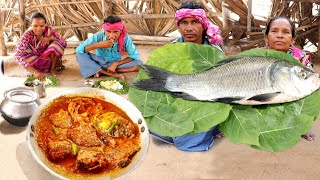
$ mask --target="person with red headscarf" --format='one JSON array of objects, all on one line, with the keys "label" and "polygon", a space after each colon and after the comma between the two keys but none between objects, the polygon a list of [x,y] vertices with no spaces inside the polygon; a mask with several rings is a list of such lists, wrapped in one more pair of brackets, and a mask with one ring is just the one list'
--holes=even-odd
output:
[{"label": "person with red headscarf", "polygon": [[[182,36],[171,43],[193,43],[205,45],[210,45],[218,49],[223,52],[222,48],[220,46],[223,41],[223,39],[220,34],[221,32],[218,26],[215,25],[208,20],[206,16],[206,12],[200,2],[192,1],[187,1],[182,3],[178,9],[175,14],[175,20],[179,31]],[[187,134],[180,136],[174,137],[162,136],[154,132],[150,131],[150,134],[154,137],[169,144],[173,144],[177,149],[185,151],[205,151],[210,149],[213,145],[215,139],[222,138],[223,134],[220,133],[218,125],[209,130],[209,131],[192,134]]]},{"label": "person with red headscarf", "polygon": [[[119,17],[111,15],[104,19],[104,24],[102,25],[103,31],[98,32],[89,37],[79,45],[76,49],[77,56],[76,58],[79,64],[81,73],[84,79],[93,76],[98,77],[102,74],[112,77],[118,78],[124,80],[124,76],[120,73],[129,72],[134,72],[139,71],[140,67],[143,63],[139,58],[139,54],[136,47],[133,43],[131,38],[127,33],[123,23]],[[95,50],[96,54],[89,52]]]},{"label": "person with red headscarf", "polygon": [[207,17],[204,9],[200,2],[192,1],[187,1],[182,3],[178,10],[176,11],[175,16],[175,21],[179,31],[182,36],[171,43],[182,42],[189,42],[206,45],[211,45],[217,48],[222,51],[221,45],[223,41],[223,39],[221,35],[221,31],[219,27],[211,22]]}]

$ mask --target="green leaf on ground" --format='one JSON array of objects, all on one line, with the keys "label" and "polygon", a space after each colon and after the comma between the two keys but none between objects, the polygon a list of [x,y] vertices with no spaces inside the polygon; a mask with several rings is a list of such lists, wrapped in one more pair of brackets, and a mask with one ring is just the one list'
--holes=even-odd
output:
[{"label": "green leaf on ground", "polygon": [[[318,91],[300,100],[293,102],[280,104],[253,106],[232,105],[221,103],[212,102],[190,101],[172,97],[169,93],[138,90],[134,88],[130,88],[129,93],[129,100],[136,105],[146,119],[147,124],[150,130],[164,136],[174,137],[188,133],[195,133],[207,131],[213,127],[219,124],[221,132],[231,141],[237,144],[247,144],[257,149],[271,151],[275,152],[284,150],[292,147],[299,142],[301,135],[307,132],[311,127],[313,121],[320,112],[320,92]],[[212,67],[218,62],[222,60],[223,56],[219,50],[210,46],[206,46],[189,43],[177,43],[175,44],[168,44],[153,51],[150,56],[147,64],[168,70],[174,73],[187,74],[204,71]],[[263,56],[287,60],[301,66],[300,62],[293,58],[292,56],[285,53],[267,49],[256,48],[241,53],[236,56]],[[149,77],[142,69],[136,79],[144,79]]]}]

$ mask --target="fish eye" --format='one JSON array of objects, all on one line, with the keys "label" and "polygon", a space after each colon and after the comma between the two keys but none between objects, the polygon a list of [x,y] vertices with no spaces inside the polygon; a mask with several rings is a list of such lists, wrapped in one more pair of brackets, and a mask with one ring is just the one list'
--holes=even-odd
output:
[{"label": "fish eye", "polygon": [[305,79],[307,78],[307,73],[305,72],[300,72],[299,75],[300,78]]}]

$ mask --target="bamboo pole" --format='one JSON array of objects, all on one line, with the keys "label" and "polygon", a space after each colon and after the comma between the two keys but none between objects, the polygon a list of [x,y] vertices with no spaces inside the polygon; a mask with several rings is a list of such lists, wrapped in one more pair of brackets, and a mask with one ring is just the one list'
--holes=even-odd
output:
[{"label": "bamboo pole", "polygon": [[48,4],[36,5],[32,5],[28,7],[30,8],[33,9],[31,8],[47,7],[54,6],[65,5],[80,4],[93,3],[97,2],[101,2],[101,0],[91,0],[87,1],[81,1],[65,2],[54,3]]},{"label": "bamboo pole", "polygon": [[[135,14],[128,14],[116,15],[118,16],[122,19],[157,19],[170,18],[174,18],[175,14],[173,13],[169,13],[167,14],[139,14],[141,15]],[[221,13],[210,12],[205,14],[207,14],[207,17],[210,17],[221,16]]]},{"label": "bamboo pole", "polygon": [[[174,37],[155,36],[137,35],[130,35],[134,43],[140,44],[153,45],[162,45],[167,43],[175,39]],[[67,43],[67,47],[76,47],[81,43],[78,41],[68,41]],[[10,42],[6,43],[6,45],[7,47],[11,47],[16,46],[16,43],[14,42]]]},{"label": "bamboo pole", "polygon": [[64,25],[56,26],[52,26],[53,28],[57,30],[58,29],[65,29],[74,28],[83,27],[98,26],[102,24],[102,23],[97,22],[93,22],[91,23],[75,24]]},{"label": "bamboo pole", "polygon": [[[247,26],[238,25],[234,25],[233,27],[239,29],[247,29]],[[262,30],[265,28],[259,27],[251,27],[251,30]]]},{"label": "bamboo pole", "polygon": [[320,3],[320,0],[290,0],[288,1],[300,2],[313,3]]},{"label": "bamboo pole", "polygon": [[[177,29],[174,22],[174,13],[179,6],[182,0],[161,0],[157,1],[153,0],[61,0],[23,0],[25,5],[25,17],[26,21],[32,11],[38,10],[44,12],[46,16],[50,17],[49,22],[55,29],[59,29],[59,33],[64,35],[65,38],[70,38],[73,34],[82,40],[86,38],[88,33],[94,33],[100,30],[102,16],[107,16],[111,14],[116,14],[123,19],[131,34],[157,35],[160,36]],[[265,21],[256,19],[250,12],[250,3],[256,2],[251,0],[243,0],[239,1],[235,0],[197,0],[202,3],[207,11],[207,17],[218,25],[222,27],[223,31],[222,37],[235,44],[241,43],[242,38],[250,42],[260,39],[262,40],[256,44],[245,42],[247,47],[255,47],[263,43],[263,32]],[[317,36],[310,36],[316,32],[320,33],[319,20],[309,14],[311,9],[318,4],[310,3],[311,2],[320,2],[320,0],[272,0],[272,10],[269,17],[280,16],[284,16],[299,22],[298,32],[298,36],[308,40],[313,44],[317,45],[320,41]],[[21,9],[16,4],[23,1],[21,0],[8,0],[7,7],[2,8],[5,13],[4,22],[2,30],[8,34],[9,39],[14,35],[19,34],[20,29],[19,14],[14,14]],[[239,16],[239,20],[228,18],[224,18],[223,8],[226,8]],[[137,40],[137,43],[158,42],[158,40],[141,38]],[[129,7],[130,1],[135,3],[133,10],[131,4]],[[226,20],[230,20],[228,25]],[[4,43],[7,47],[8,42]],[[225,7],[221,4],[226,4]],[[223,16],[221,20],[218,19]],[[105,6],[103,7],[103,1]]]},{"label": "bamboo pole", "polygon": [[143,41],[133,41],[134,44],[139,45],[137,44],[142,45],[163,45],[167,43],[165,42],[157,42]]},{"label": "bamboo pole", "polygon": [[228,5],[224,2],[222,2],[222,16],[223,22],[222,20],[223,27],[222,25],[222,30],[225,31],[228,29],[229,29],[229,18],[230,12],[227,8],[226,6]]},{"label": "bamboo pole", "polygon": [[105,0],[101,0],[102,10],[102,18],[101,23],[103,20],[106,16],[106,4]]},{"label": "bamboo pole", "polygon": [[247,21],[247,33],[251,32],[251,26],[252,12],[252,0],[248,0],[247,3],[248,10]]},{"label": "bamboo pole", "polygon": [[[102,24],[102,23],[97,22],[94,22],[90,23],[76,24],[62,25],[56,26],[52,26],[55,30],[62,29],[67,29],[74,28],[83,27],[98,26]],[[4,28],[4,30],[8,30],[19,31],[19,28],[13,28],[13,29],[9,27],[5,27],[7,28]]]},{"label": "bamboo pole", "polygon": [[158,36],[153,36],[137,35],[130,35],[131,38],[136,41],[148,41],[152,42],[156,41],[161,42],[169,42],[177,38],[172,37]]},{"label": "bamboo pole", "polygon": [[296,31],[300,31],[305,29],[310,28],[310,29],[316,26],[319,26],[320,25],[320,21],[319,23],[313,23],[308,25],[302,26],[296,28]]},{"label": "bamboo pole", "polygon": [[318,57],[320,57],[320,9],[317,17],[318,19],[318,48],[317,46],[318,53]]},{"label": "bamboo pole", "polygon": [[[113,10],[113,1],[111,0],[107,0],[108,3],[105,5],[107,5],[106,12],[106,16],[112,14]],[[105,16],[104,18],[106,18]]]},{"label": "bamboo pole", "polygon": [[20,21],[20,36],[22,36],[25,31],[26,27],[25,14],[25,9],[24,0],[19,0],[19,9],[20,19],[19,17]]},{"label": "bamboo pole", "polygon": [[19,8],[1,8],[1,9],[6,11],[13,10],[19,10]]},{"label": "bamboo pole", "polygon": [[3,28],[4,22],[4,12],[1,8],[0,10],[0,56],[7,56],[8,54],[7,55],[7,50],[5,45],[4,36]]}]

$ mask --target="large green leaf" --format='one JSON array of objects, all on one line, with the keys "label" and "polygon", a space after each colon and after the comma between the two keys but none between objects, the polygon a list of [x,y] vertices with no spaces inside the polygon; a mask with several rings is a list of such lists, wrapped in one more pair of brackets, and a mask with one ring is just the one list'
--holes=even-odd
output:
[{"label": "large green leaf", "polygon": [[[45,80],[41,82],[44,82],[45,88],[47,88],[58,85],[59,83],[59,79],[56,78],[56,77],[49,75],[48,74],[45,78]],[[35,81],[39,81],[38,79],[33,76],[29,77],[24,81],[24,83],[25,85],[31,87],[33,87],[33,82]]]},{"label": "large green leaf", "polygon": [[259,149],[271,151],[275,152],[290,148],[298,143],[301,138],[301,134],[306,133],[311,127],[313,120],[314,119],[310,116],[302,114],[297,116],[284,115],[278,116],[272,114],[260,120],[260,124],[263,125],[260,130],[261,130],[259,138],[260,142],[260,146],[253,145],[252,147]]},{"label": "large green leaf", "polygon": [[[145,91],[138,90],[134,88],[130,88],[129,93],[129,100],[134,103],[146,118],[146,121],[150,130],[162,135],[174,137],[178,135],[182,135],[188,133],[194,133],[207,131],[226,119],[232,106],[220,103],[199,102],[195,102],[172,97],[170,94],[161,92]],[[208,69],[223,58],[222,53],[217,49],[211,46],[204,46],[191,43],[176,43],[174,44],[168,44],[153,51],[149,56],[147,64],[159,67],[175,73],[188,74]],[[160,102],[167,105],[175,110],[173,116],[166,111],[168,108],[159,108],[159,104]],[[183,129],[180,125],[178,129],[176,124],[172,124],[171,122],[176,122],[178,117],[183,119],[179,123],[185,122],[188,127]],[[148,77],[142,69],[138,75],[137,79],[144,79]],[[188,125],[192,121],[192,128]],[[186,110],[188,105],[192,108]],[[187,118],[182,118],[184,115]]]},{"label": "large green leaf", "polygon": [[152,131],[160,135],[165,136],[169,136],[174,137],[183,135],[193,130],[194,126],[193,121],[189,118],[187,114],[173,108],[172,107],[165,104],[160,104],[160,105],[157,110],[157,112],[154,116],[146,118],[147,123],[149,129],[152,129]]},{"label": "large green leaf", "polygon": [[[233,116],[236,111],[235,107],[233,107],[232,112],[228,119],[220,125],[222,131],[228,139],[235,143],[249,144],[258,149],[270,151],[279,151],[290,148],[296,144],[304,133],[308,132],[312,124],[312,120],[316,118],[319,113],[320,109],[318,108],[320,104],[320,93],[318,91],[300,100],[293,102],[281,104],[258,106],[241,109],[241,114],[250,114],[251,117],[244,118],[241,116],[237,119]],[[298,61],[291,56],[277,51],[266,49],[260,49],[258,48],[247,51],[241,53],[236,56],[263,56],[283,59],[301,65]],[[244,120],[247,124],[244,127],[240,126],[238,131],[236,127],[241,124]],[[253,110],[256,110],[259,116],[257,117]],[[259,139],[259,143],[255,145],[257,138]]]},{"label": "large green leaf", "polygon": [[286,53],[284,53],[274,50],[270,49],[256,48],[255,49],[251,49],[246,51],[244,51],[235,56],[256,56],[269,57],[286,60],[291,62],[297,65],[302,67],[303,65],[296,59],[292,56]]},{"label": "large green leaf", "polygon": [[148,92],[140,90],[134,88],[130,88],[129,93],[130,101],[133,102],[142,113],[144,117],[150,117],[156,114],[157,110],[158,107],[161,101],[162,93],[158,93]]},{"label": "large green leaf", "polygon": [[[298,101],[288,103],[280,104],[257,106],[252,106],[230,105],[221,103],[209,102],[189,101],[173,97],[169,94],[163,92],[143,91],[130,88],[129,93],[129,100],[133,102],[141,111],[146,119],[149,129],[161,135],[172,137],[188,133],[196,133],[206,131],[220,123],[220,129],[228,139],[237,144],[247,144],[258,149],[270,151],[279,151],[290,148],[298,142],[302,135],[310,129],[312,122],[319,113],[320,109],[320,92],[318,91]],[[186,74],[203,71],[215,65],[217,62],[222,60],[222,54],[216,49],[210,46],[205,46],[189,43],[178,43],[166,45],[153,51],[150,56],[147,64],[159,67],[175,73]],[[302,66],[298,61],[288,54],[268,49],[263,49],[257,48],[240,53],[236,56],[263,56],[277,58],[287,60],[296,64]],[[141,69],[137,78],[140,79],[148,78],[147,74]]]},{"label": "large green leaf", "polygon": [[228,119],[220,124],[220,129],[229,140],[237,144],[242,144],[259,145],[259,133],[260,135],[259,123],[260,113],[256,110],[255,109],[250,107],[251,106],[242,106],[238,105],[233,107],[231,111]]},{"label": "large green leaf", "polygon": [[167,44],[164,46],[160,48],[153,50],[149,57],[148,56],[148,60],[147,64],[165,69],[172,72],[177,73],[184,74],[188,74],[193,72],[192,66],[193,62],[193,60],[190,54],[192,54],[196,51],[188,51],[192,48],[189,48],[190,44],[188,43],[177,43],[173,44]]},{"label": "large green leaf", "polygon": [[[94,82],[93,87],[98,88],[105,89],[109,91],[111,91],[118,94],[127,94],[129,90],[129,86],[128,83],[122,80],[116,78],[110,77],[100,80]],[[123,87],[122,89],[114,90],[113,90],[109,88],[107,89],[99,84],[102,82],[105,81],[103,82],[110,81],[115,81],[121,84]]]},{"label": "large green leaf", "polygon": [[222,103],[202,102],[196,101],[188,101],[178,98],[171,106],[183,112],[187,113],[189,117],[193,120],[194,124],[194,129],[192,133],[209,131],[207,130],[211,129],[214,126],[226,120],[232,107],[231,105],[227,105]]},{"label": "large green leaf", "polygon": [[314,120],[317,117],[320,112],[319,104],[320,96],[320,92],[319,90],[314,93],[300,100],[293,103],[299,105],[298,112],[297,114],[305,114],[314,117]]},{"label": "large green leaf", "polygon": [[189,48],[189,52],[193,52],[190,55],[190,56],[193,61],[192,66],[193,72],[200,72],[210,68],[216,64],[218,62],[223,59],[223,55],[220,50],[216,48],[212,48],[212,46],[207,45],[205,46],[209,48],[203,48],[203,46],[188,46]]}]

